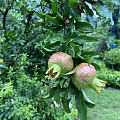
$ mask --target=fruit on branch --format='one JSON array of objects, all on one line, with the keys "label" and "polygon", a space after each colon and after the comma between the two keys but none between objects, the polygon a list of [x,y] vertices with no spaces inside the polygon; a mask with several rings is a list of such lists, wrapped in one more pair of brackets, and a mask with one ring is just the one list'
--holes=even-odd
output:
[{"label": "fruit on branch", "polygon": [[90,65],[87,63],[81,63],[81,64],[75,67],[75,73],[72,75],[72,79],[73,85],[79,89],[91,88],[95,90],[98,94],[100,94],[102,90],[101,87],[105,87],[106,82],[101,80],[97,78],[96,77],[96,71],[94,67],[95,66]]},{"label": "fruit on branch", "polygon": [[58,78],[61,73],[66,74],[64,73],[70,72],[73,68],[73,61],[70,55],[67,54],[62,52],[56,52],[58,53],[54,53],[49,59],[48,61],[48,65],[49,69],[46,71],[47,72],[45,73],[49,75],[48,79],[53,79],[54,80]]}]

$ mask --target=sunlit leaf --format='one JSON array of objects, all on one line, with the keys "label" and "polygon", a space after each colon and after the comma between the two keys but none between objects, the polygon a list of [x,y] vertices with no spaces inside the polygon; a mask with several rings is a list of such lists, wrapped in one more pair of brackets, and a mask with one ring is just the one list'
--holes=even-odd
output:
[{"label": "sunlit leaf", "polygon": [[110,9],[106,6],[104,6],[100,4],[96,4],[96,8],[95,9],[101,16],[109,18],[112,20],[112,10]]}]

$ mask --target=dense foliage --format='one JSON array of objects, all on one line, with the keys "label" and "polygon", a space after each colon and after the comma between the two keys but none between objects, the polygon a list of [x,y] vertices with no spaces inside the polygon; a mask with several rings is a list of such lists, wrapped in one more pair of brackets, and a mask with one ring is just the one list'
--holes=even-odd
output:
[{"label": "dense foliage", "polygon": [[[0,31],[1,29],[0,38],[0,100],[0,119],[27,120],[52,120],[56,119],[59,115],[64,114],[63,107],[66,112],[70,113],[69,105],[70,101],[74,98],[75,103],[78,110],[79,114],[81,120],[87,120],[87,106],[91,108],[94,107],[95,104],[88,99],[84,91],[79,90],[73,86],[70,80],[70,75],[63,76],[57,79],[56,81],[48,80],[48,76],[44,76],[47,69],[47,62],[49,57],[54,53],[59,51],[67,53],[73,58],[75,66],[83,62],[86,62],[93,65],[97,68],[100,67],[94,62],[94,58],[98,57],[99,54],[91,49],[90,45],[98,43],[97,39],[93,33],[95,29],[95,11],[98,16],[102,16],[106,18],[109,22],[112,20],[112,8],[114,8],[114,5],[119,5],[120,3],[119,1],[94,0],[69,0],[71,1],[63,0],[62,1],[56,0],[4,0],[0,2]],[[60,106],[61,113],[59,114],[55,106],[55,100]]]},{"label": "dense foliage", "polygon": [[97,63],[101,66],[102,66],[100,70],[97,71],[97,76],[98,78],[103,80],[106,81],[106,85],[107,87],[118,88],[120,87],[120,71],[117,71],[113,69],[108,68],[104,62],[100,60],[96,60]]},{"label": "dense foliage", "polygon": [[106,64],[109,68],[120,70],[120,49],[118,48],[114,48],[116,49],[111,49],[110,51],[106,51],[104,54],[104,58],[103,59]]}]

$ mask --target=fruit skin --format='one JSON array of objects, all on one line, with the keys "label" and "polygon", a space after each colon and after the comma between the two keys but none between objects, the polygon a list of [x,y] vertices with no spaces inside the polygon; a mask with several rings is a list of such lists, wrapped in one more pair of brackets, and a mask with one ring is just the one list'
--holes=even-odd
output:
[{"label": "fruit skin", "polygon": [[75,72],[72,76],[72,81],[74,85],[75,86],[79,89],[92,88],[99,94],[101,93],[102,89],[99,87],[104,87],[106,82],[103,81],[98,79],[97,77],[96,79],[96,71],[94,67],[95,66],[90,65],[87,63],[81,63],[81,64],[75,67]]},{"label": "fruit skin", "polygon": [[70,55],[67,54],[62,52],[59,52],[55,53],[50,57],[48,61],[48,65],[49,69],[47,70],[46,74],[49,74],[49,80],[51,78],[56,79],[60,74],[61,73],[66,74],[64,73],[70,72],[73,68],[74,64],[73,66],[73,61]]}]

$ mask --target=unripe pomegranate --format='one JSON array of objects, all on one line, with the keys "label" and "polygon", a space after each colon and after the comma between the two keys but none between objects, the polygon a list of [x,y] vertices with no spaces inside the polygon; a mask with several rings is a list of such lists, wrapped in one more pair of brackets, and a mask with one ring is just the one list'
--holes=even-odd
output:
[{"label": "unripe pomegranate", "polygon": [[73,61],[71,57],[69,57],[71,56],[67,54],[62,52],[59,52],[55,53],[50,57],[48,61],[48,65],[49,69],[47,70],[46,74],[50,74],[49,75],[48,79],[54,79],[55,80],[58,76],[59,78],[59,76],[62,72],[64,74],[71,71],[73,68]]},{"label": "unripe pomegranate", "polygon": [[81,64],[75,67],[75,72],[72,76],[72,81],[75,86],[79,89],[92,88],[99,94],[100,94],[102,90],[101,87],[104,87],[106,82],[103,81],[98,79],[97,77],[96,79],[96,71],[94,67],[95,66],[90,65],[87,63],[81,63]]}]

